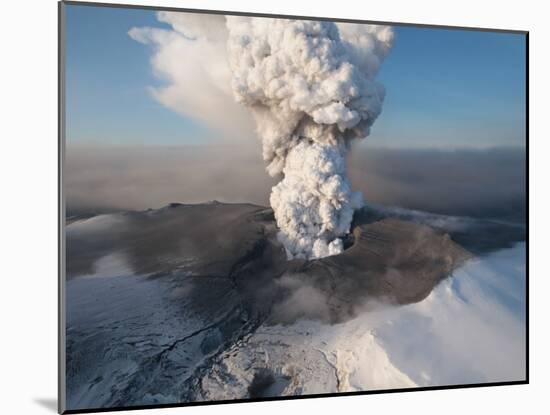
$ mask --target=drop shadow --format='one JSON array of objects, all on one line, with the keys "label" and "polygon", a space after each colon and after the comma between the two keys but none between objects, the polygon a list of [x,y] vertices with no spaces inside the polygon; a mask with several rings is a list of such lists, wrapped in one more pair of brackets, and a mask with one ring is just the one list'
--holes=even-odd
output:
[{"label": "drop shadow", "polygon": [[57,405],[57,399],[53,398],[35,398],[34,401],[35,403],[52,412],[57,413],[58,408]]}]

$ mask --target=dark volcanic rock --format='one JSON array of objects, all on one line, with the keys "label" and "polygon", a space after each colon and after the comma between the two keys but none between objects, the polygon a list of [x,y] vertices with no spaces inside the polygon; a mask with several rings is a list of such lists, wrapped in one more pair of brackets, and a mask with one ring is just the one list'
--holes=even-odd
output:
[{"label": "dark volcanic rock", "polygon": [[265,237],[265,226],[261,217],[254,214],[264,211],[266,208],[245,204],[229,204],[212,203],[197,205],[172,204],[161,209],[141,212],[128,212],[98,216],[92,219],[110,221],[105,225],[90,226],[82,229],[75,223],[67,229],[67,278],[93,272],[93,263],[101,257],[113,252],[122,252],[126,254],[135,273],[161,273],[170,271],[181,265],[191,261],[195,273],[207,275],[227,276],[236,262],[248,252],[257,242]]},{"label": "dark volcanic rock", "polygon": [[[147,275],[151,278],[169,278],[176,286],[181,285],[189,302],[200,313],[217,299],[224,298],[223,307],[240,306],[250,315],[269,315],[274,304],[283,304],[299,290],[313,292],[322,304],[305,305],[302,311],[297,303],[291,313],[278,311],[271,316],[272,321],[293,319],[300,316],[336,322],[352,317],[355,309],[371,299],[396,304],[405,304],[419,301],[426,297],[436,285],[474,252],[481,253],[504,247],[524,238],[524,230],[516,226],[484,221],[448,217],[444,220],[435,215],[366,208],[356,213],[350,245],[342,254],[311,261],[295,260],[287,261],[283,249],[276,239],[276,227],[271,209],[248,204],[227,204],[214,202],[200,205],[171,204],[163,209],[105,215],[74,223],[67,230],[67,278],[93,273],[95,265],[100,258],[114,252],[123,254],[134,274]],[[301,298],[293,298],[295,304]]]},{"label": "dark volcanic rock", "polygon": [[364,305],[368,300],[375,300],[398,304],[406,304],[420,301],[426,297],[437,284],[472,255],[452,241],[448,234],[443,234],[425,226],[394,219],[383,219],[369,224],[357,225],[354,229],[355,240],[352,246],[342,254],[311,261],[292,261],[285,284],[293,289],[302,285],[311,287],[322,293],[326,300],[327,307],[324,317],[332,322],[338,322],[354,316],[357,307]]}]

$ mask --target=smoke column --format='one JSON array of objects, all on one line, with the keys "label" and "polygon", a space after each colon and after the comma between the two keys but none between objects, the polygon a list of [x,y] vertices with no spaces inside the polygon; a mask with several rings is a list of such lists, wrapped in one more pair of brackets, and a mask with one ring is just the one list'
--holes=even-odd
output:
[{"label": "smoke column", "polygon": [[374,78],[393,41],[393,29],[387,26],[243,17],[229,17],[186,13],[158,12],[158,20],[171,26],[171,30],[147,27],[130,29],[129,35],[138,42],[155,46],[151,62],[157,75],[165,81],[165,85],[150,89],[159,102],[175,111],[198,119],[234,137],[248,134],[252,114],[263,144],[263,155],[269,174],[282,179],[272,190],[270,199],[280,231],[278,237],[285,247],[289,258],[317,258],[342,252],[343,244],[341,237],[349,232],[354,210],[362,204],[361,195],[351,190],[346,171],[346,156],[352,140],[368,136],[371,126],[381,111],[385,90]]},{"label": "smoke column", "polygon": [[341,237],[349,233],[354,210],[362,206],[362,194],[351,190],[346,170],[346,156],[352,140],[368,136],[372,125],[381,112],[385,88],[374,80],[383,59],[391,47],[394,33],[390,27],[326,22],[242,17],[227,17],[228,40],[227,44],[229,65],[232,73],[232,88],[236,100],[252,111],[263,146],[263,155],[269,174],[282,180],[272,189],[270,200],[279,230],[278,238],[285,248],[288,258],[318,258],[343,252],[343,242]]}]

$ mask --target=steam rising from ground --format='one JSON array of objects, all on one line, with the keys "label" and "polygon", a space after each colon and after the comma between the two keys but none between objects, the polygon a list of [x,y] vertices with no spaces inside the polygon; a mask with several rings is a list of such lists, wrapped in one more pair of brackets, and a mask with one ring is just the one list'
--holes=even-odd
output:
[{"label": "steam rising from ground", "polygon": [[[171,80],[171,85],[155,92],[157,99],[170,107],[203,120],[213,114],[215,126],[232,130],[240,123],[224,115],[230,112],[243,117],[237,106],[226,103],[232,92],[237,101],[249,109],[256,122],[258,134],[262,137],[263,155],[270,175],[283,178],[272,190],[270,199],[280,231],[279,237],[290,257],[314,258],[340,253],[343,249],[342,236],[348,234],[354,210],[362,205],[362,195],[352,191],[346,172],[346,156],[352,139],[366,137],[382,108],[384,89],[374,78],[393,41],[393,32],[390,27],[382,26],[242,17],[228,17],[161,12],[158,16],[160,21],[170,24],[173,29],[133,28],[129,34],[136,40],[158,46],[153,65],[158,73]],[[201,78],[197,103],[183,90],[196,88],[190,81]],[[210,102],[205,96],[215,96],[218,102]]]},{"label": "steam rising from ground", "polygon": [[[341,37],[339,27],[332,22],[301,21],[239,17],[227,17],[229,62],[233,73],[232,86],[237,101],[250,108],[256,121],[263,145],[263,158],[268,163],[267,170],[272,176],[283,175],[282,179],[272,190],[270,200],[280,232],[279,239],[285,247],[288,257],[318,258],[343,252],[343,241],[339,238],[349,232],[354,210],[362,205],[361,193],[352,192],[346,171],[346,157],[350,139],[367,137],[371,126],[381,111],[384,94],[384,88],[373,80],[381,60],[391,46],[393,35],[388,27],[356,26],[346,31],[355,43],[350,42]],[[358,47],[366,48],[370,53],[359,51]]]}]

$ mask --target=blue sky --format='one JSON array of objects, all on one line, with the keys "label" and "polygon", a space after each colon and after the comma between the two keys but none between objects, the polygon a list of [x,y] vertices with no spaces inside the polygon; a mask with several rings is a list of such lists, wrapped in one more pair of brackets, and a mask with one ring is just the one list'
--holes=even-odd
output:
[{"label": "blue sky", "polygon": [[[396,40],[393,48],[383,65],[378,78],[385,85],[387,93],[383,112],[373,127],[369,142],[371,146],[460,148],[467,147],[525,146],[525,40],[524,35],[410,27],[396,27]],[[157,102],[148,91],[148,87],[159,85],[150,65],[151,49],[131,39],[127,33],[130,28],[143,26],[168,27],[156,20],[154,12],[146,10],[106,8],[69,5],[67,9],[67,57],[66,62],[67,136],[68,142],[89,142],[137,145],[150,144],[172,145],[212,143],[216,135],[199,122],[176,113]]]}]

